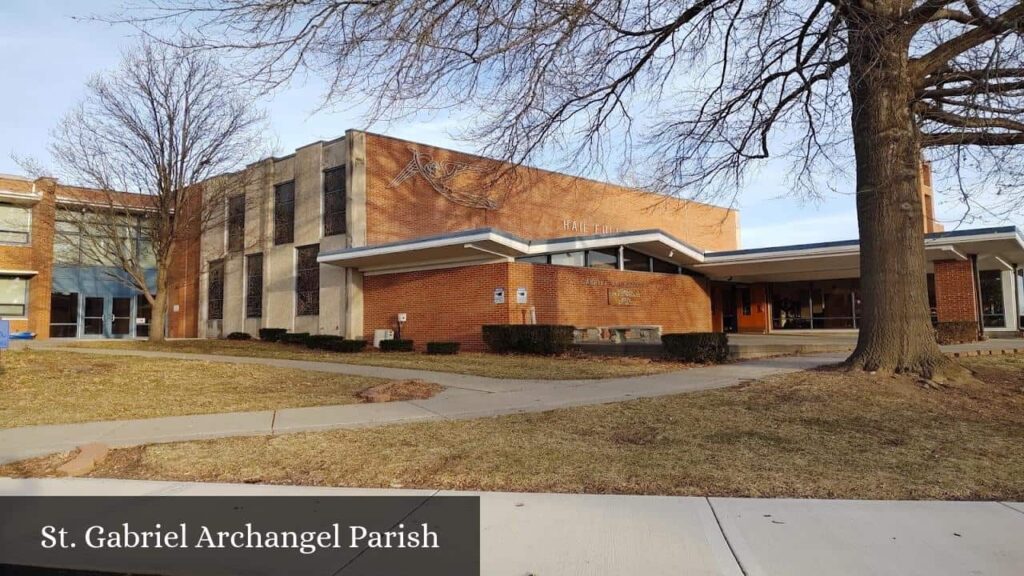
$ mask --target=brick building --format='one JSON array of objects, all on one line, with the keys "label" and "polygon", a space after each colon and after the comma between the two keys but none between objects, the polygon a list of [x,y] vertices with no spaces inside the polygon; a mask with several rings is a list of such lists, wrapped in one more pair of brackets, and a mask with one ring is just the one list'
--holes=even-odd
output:
[{"label": "brick building", "polygon": [[[492,160],[361,131],[349,131],[340,139],[310,144],[285,157],[264,159],[247,167],[243,187],[226,200],[224,226],[208,229],[176,250],[169,335],[221,337],[235,331],[256,334],[261,327],[371,339],[398,329],[421,347],[428,341],[458,340],[468,349],[481,349],[480,326],[492,323],[553,323],[574,325],[580,342],[656,340],[661,333],[709,330],[751,332],[857,329],[860,314],[858,244],[854,241],[740,250],[738,212],[725,208],[659,196],[624,187],[531,168],[512,168]],[[14,319],[14,327],[46,336],[144,336],[145,312],[136,295],[94,281],[99,271],[53,258],[63,252],[44,231],[72,201],[55,180],[0,179],[0,315]],[[1013,227],[945,232],[932,219],[930,171],[924,164],[921,179],[930,300],[935,321],[973,321],[989,335],[1012,334],[1018,331],[1024,240]]]}]

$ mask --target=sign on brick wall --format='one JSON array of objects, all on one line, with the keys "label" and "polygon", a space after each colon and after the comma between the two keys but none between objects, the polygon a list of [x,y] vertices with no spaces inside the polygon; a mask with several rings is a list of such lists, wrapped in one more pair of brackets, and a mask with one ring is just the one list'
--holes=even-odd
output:
[{"label": "sign on brick wall", "polygon": [[640,290],[629,288],[608,288],[608,302],[610,305],[623,306],[636,306],[640,305]]}]

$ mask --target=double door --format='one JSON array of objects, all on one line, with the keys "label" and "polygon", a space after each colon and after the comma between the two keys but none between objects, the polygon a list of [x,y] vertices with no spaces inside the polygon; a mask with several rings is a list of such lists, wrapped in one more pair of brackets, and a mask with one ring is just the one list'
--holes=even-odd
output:
[{"label": "double door", "polygon": [[98,338],[123,338],[132,336],[133,314],[133,297],[85,296],[83,306],[83,336]]}]

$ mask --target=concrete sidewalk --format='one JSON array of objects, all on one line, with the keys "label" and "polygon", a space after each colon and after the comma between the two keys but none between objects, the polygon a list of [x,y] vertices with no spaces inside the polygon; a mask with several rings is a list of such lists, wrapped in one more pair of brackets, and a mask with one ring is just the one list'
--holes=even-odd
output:
[{"label": "concrete sidewalk", "polygon": [[818,576],[936,576],[976,574],[991,576],[1018,576],[1024,572],[1024,504],[991,502],[877,501],[812,500],[462,492],[189,483],[87,479],[0,479],[0,495],[208,495],[410,495],[428,498],[449,495],[479,495],[481,499],[481,575],[586,575]]},{"label": "concrete sidewalk", "polygon": [[777,358],[698,368],[675,372],[625,378],[561,381],[527,380],[506,380],[436,372],[305,361],[147,352],[134,352],[130,355],[183,357],[221,362],[240,362],[344,374],[356,374],[398,379],[417,378],[445,385],[447,389],[431,399],[377,404],[356,404],[246,412],[24,427],[0,430],[0,463],[69,450],[88,442],[101,442],[115,447],[220,437],[262,435],[342,428],[352,428],[418,421],[474,418],[604,403],[721,388],[772,375],[793,372],[841,361],[842,356],[816,356]]}]

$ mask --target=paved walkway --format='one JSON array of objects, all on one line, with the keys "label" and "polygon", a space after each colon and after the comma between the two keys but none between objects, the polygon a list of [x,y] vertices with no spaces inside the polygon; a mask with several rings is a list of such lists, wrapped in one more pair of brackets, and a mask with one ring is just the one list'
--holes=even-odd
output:
[{"label": "paved walkway", "polygon": [[524,412],[532,412],[721,388],[772,375],[793,372],[842,361],[843,355],[825,355],[764,359],[643,376],[594,380],[509,380],[457,374],[326,362],[140,351],[75,348],[50,348],[75,353],[188,359],[215,362],[255,364],[332,373],[400,379],[416,378],[441,384],[447,389],[431,399],[377,404],[359,404],[217,414],[25,427],[0,430],[0,463],[72,449],[87,442],[100,442],[119,447],[153,443],[236,436],[261,435],[382,425],[405,422],[474,418]]},{"label": "paved walkway", "polygon": [[878,501],[812,500],[457,492],[426,490],[360,489],[82,479],[0,479],[0,495],[234,495],[401,495],[428,498],[449,495],[479,495],[481,499],[481,575],[587,575],[804,576],[946,576],[976,574],[991,576],[1019,576],[1024,566],[1024,504],[992,502]]}]

